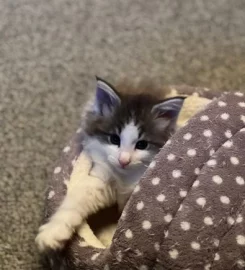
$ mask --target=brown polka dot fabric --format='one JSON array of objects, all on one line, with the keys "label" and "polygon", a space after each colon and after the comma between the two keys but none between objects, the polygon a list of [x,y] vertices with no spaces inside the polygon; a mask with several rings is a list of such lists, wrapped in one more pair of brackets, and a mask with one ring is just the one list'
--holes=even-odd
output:
[{"label": "brown polka dot fabric", "polygon": [[[241,92],[225,94],[216,99],[194,117],[170,139],[153,161],[135,189],[119,221],[112,245],[107,249],[96,249],[83,245],[76,235],[63,251],[55,254],[49,254],[49,259],[53,269],[101,269],[105,270],[130,269],[148,270],[155,269],[183,269],[187,270],[230,269],[245,269],[245,119],[245,98]],[[66,184],[69,178],[74,160],[80,154],[81,129],[76,135],[63,151],[63,158],[54,170],[54,177],[47,195],[47,217],[51,215],[64,196]],[[202,89],[202,93],[208,92]]]}]

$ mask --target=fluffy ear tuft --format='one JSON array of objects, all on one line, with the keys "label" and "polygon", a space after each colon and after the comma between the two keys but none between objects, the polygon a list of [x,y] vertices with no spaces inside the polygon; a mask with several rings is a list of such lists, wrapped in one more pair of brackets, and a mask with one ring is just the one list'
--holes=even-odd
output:
[{"label": "fluffy ear tuft", "polygon": [[99,114],[106,116],[112,113],[114,108],[119,105],[121,101],[119,96],[115,89],[109,84],[105,81],[97,77],[95,78],[97,79],[96,94],[94,106],[94,111]]},{"label": "fluffy ear tuft", "polygon": [[183,105],[184,101],[186,97],[176,97],[168,99],[167,99],[158,104],[154,105],[152,109],[152,113],[154,114],[156,118],[162,118],[170,120],[176,120]]}]

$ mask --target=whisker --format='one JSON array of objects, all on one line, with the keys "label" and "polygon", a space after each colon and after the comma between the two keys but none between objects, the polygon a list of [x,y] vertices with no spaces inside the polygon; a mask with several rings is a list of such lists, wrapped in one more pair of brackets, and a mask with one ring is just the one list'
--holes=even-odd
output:
[{"label": "whisker", "polygon": [[140,161],[134,161],[130,163],[134,165],[138,164],[142,164],[144,162]]},{"label": "whisker", "polygon": [[108,161],[116,162],[117,160],[114,156],[110,155],[109,155],[107,159],[108,159]]}]

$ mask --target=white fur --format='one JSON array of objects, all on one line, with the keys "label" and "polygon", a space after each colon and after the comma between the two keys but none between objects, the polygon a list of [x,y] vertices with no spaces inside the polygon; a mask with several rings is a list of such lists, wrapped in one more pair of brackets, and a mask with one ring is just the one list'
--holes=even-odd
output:
[{"label": "white fur", "polygon": [[[84,151],[77,160],[72,172],[65,199],[52,217],[49,222],[39,228],[39,233],[36,238],[36,242],[40,250],[53,249],[62,248],[65,242],[70,239],[73,233],[89,215],[95,213],[100,209],[117,202],[121,212],[134,188],[145,171],[155,154],[146,149],[144,150],[135,149],[135,145],[139,139],[139,132],[138,128],[132,120],[130,123],[126,124],[119,135],[121,142],[120,147],[109,143],[103,143],[95,137],[85,136],[83,143]],[[89,102],[84,112],[83,117],[85,118],[87,109],[96,113],[102,113],[107,115],[113,112],[108,104],[102,104],[102,109],[100,101],[93,99],[93,103]],[[114,102],[120,104],[120,99],[113,90],[105,82],[98,80],[97,87],[111,96]],[[127,166],[122,168],[119,161],[120,158],[131,161]],[[173,100],[167,102],[167,108],[173,109]],[[84,156],[88,155],[92,160],[91,164]],[[152,109],[159,110],[158,106]]]},{"label": "white fur", "polygon": [[[147,150],[138,150],[134,148],[138,138],[138,129],[132,121],[124,127],[120,135],[121,141],[121,147],[109,143],[107,144],[101,142],[97,139],[86,135],[83,143],[84,149],[84,154],[81,154],[74,167],[70,180],[69,185],[73,183],[75,189],[68,186],[68,190],[64,200],[48,223],[40,227],[39,232],[36,238],[36,242],[40,250],[53,249],[57,249],[62,248],[65,242],[70,239],[73,233],[83,221],[90,215],[105,207],[117,202],[121,212],[130,195],[153,157]],[[131,163],[124,168],[119,164],[120,153],[126,153],[130,159]],[[87,164],[89,169],[84,171],[86,160],[82,157],[85,155],[89,156],[92,161],[92,168]],[[91,110],[92,103],[89,103],[87,108]]]},{"label": "white fur", "polygon": [[[153,157],[148,150],[141,150],[135,149],[135,145],[138,140],[138,129],[136,125],[132,121],[128,124],[124,126],[120,135],[121,143],[120,147],[109,143],[107,144],[100,142],[97,138],[86,137],[84,144],[84,149],[86,153],[90,156],[93,162],[93,167],[91,173],[91,175],[98,177],[104,181],[108,181],[115,182],[115,186],[117,197],[117,202],[121,211],[125,205],[135,186],[137,184]],[[130,155],[131,163],[123,169],[119,162],[120,155],[125,152]]]},{"label": "white fur", "polygon": [[134,149],[135,143],[137,142],[139,134],[138,128],[132,120],[130,123],[125,125],[120,135],[121,141],[121,147],[122,149],[127,151],[128,150],[132,152]]},{"label": "white fur", "polygon": [[[115,191],[110,183],[102,181],[96,177],[89,176],[89,172],[92,164],[85,154],[81,154],[77,161],[72,173],[68,187],[68,191],[64,200],[53,216],[51,218],[48,223],[40,227],[39,232],[36,238],[36,242],[40,250],[43,251],[47,249],[57,249],[62,248],[65,242],[70,239],[75,229],[81,224],[83,220],[87,218],[89,214],[93,214],[102,208],[112,205],[115,201],[116,196]],[[82,180],[86,179],[86,181]]]}]

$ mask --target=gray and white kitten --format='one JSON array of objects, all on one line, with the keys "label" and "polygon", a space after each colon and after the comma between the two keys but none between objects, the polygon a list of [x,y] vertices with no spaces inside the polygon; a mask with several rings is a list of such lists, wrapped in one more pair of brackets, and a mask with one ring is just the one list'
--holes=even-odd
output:
[{"label": "gray and white kitten", "polygon": [[[78,158],[74,166],[70,182],[76,183],[75,188],[68,188],[67,193],[63,201],[47,223],[43,225],[39,228],[39,232],[36,238],[36,242],[40,250],[59,249],[71,238],[74,232],[88,216],[96,212],[103,207],[109,206],[116,202],[119,204],[119,210],[122,210],[131,193],[154,156],[165,143],[174,131],[176,126],[176,120],[183,103],[184,97],[177,97],[169,99],[161,100],[158,95],[146,92],[140,94],[133,91],[129,94],[122,93],[117,91],[109,84],[101,79],[97,79],[97,87],[95,96],[85,112],[83,124],[85,136],[83,143],[84,151]],[[85,161],[89,163],[87,167],[91,165],[88,156],[92,162],[92,170],[84,172]],[[85,177],[81,176],[85,173]]]},{"label": "gray and white kitten", "polygon": [[155,155],[159,152],[160,149],[174,132],[176,127],[176,120],[184,101],[184,97],[178,97],[162,100],[157,96],[149,93],[150,89],[144,93],[121,93],[104,80],[97,78],[97,86],[95,98],[85,114],[84,130],[86,135],[84,142],[84,149],[91,158],[93,162],[93,168],[90,175],[98,177],[104,181],[114,181],[119,208],[121,211],[131,193]]}]

